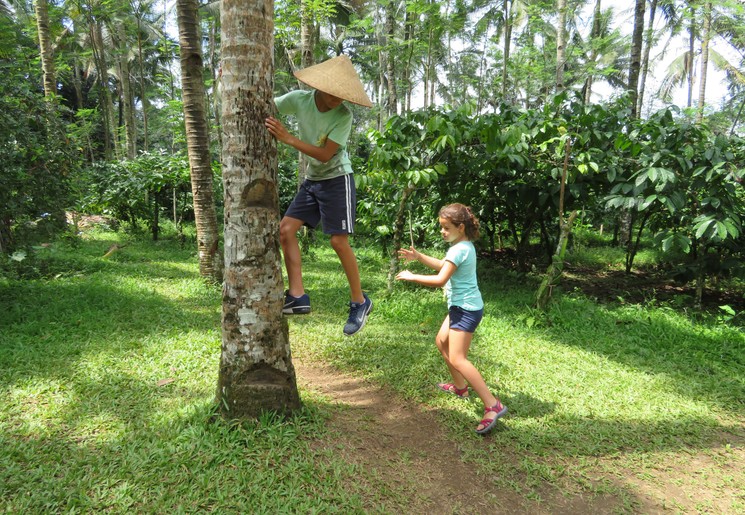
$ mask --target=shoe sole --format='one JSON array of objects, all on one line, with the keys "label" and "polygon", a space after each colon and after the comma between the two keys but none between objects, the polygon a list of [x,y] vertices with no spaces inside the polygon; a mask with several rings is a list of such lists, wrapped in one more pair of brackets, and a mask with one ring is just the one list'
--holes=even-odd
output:
[{"label": "shoe sole", "polygon": [[311,308],[309,306],[307,307],[285,308],[283,308],[282,313],[292,315],[296,314],[300,315],[304,314],[308,314],[311,312]]},{"label": "shoe sole", "polygon": [[456,392],[442,388],[441,388],[439,384],[437,384],[436,387],[440,392],[448,394],[453,395],[458,398],[465,399],[465,400],[469,399],[469,394],[467,393],[464,395],[457,394]]},{"label": "shoe sole", "polygon": [[352,336],[362,330],[362,329],[366,324],[368,318],[371,313],[373,308],[373,304],[371,300],[370,307],[364,315],[362,321],[362,322],[359,327],[355,332],[351,333],[343,333],[347,336]]}]

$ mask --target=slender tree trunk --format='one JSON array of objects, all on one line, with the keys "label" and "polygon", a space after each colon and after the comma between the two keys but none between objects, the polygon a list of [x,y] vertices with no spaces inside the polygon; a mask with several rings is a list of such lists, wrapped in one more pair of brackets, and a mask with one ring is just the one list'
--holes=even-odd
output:
[{"label": "slender tree trunk", "polygon": [[140,98],[142,105],[143,129],[143,148],[146,153],[149,149],[148,118],[149,104],[146,93],[143,53],[142,40],[142,34],[141,19],[139,13],[137,19],[138,27],[137,41],[138,45],[138,66],[139,78],[138,82],[140,87]]},{"label": "slender tree trunk", "polygon": [[654,26],[658,1],[659,0],[652,0],[650,6],[649,20],[645,37],[642,61],[642,67],[641,76],[638,89],[637,112],[641,113],[643,105],[644,96],[647,74],[648,76],[649,61],[651,49],[654,44]]},{"label": "slender tree trunk", "polygon": [[690,14],[689,29],[689,46],[686,63],[687,83],[688,87],[687,96],[687,108],[692,106],[694,75],[694,56],[695,34],[694,8],[691,6],[689,10]]},{"label": "slender tree trunk", "polygon": [[639,114],[637,110],[638,88],[639,78],[641,66],[641,58],[643,42],[644,18],[646,0],[636,0],[635,4],[634,25],[632,36],[631,58],[629,72],[629,76],[628,91],[631,97],[632,117],[637,119]]},{"label": "slender tree trunk", "polygon": [[218,72],[219,68],[217,42],[217,32],[219,29],[219,20],[215,18],[214,23],[210,23],[210,33],[209,37],[210,47],[210,70],[213,84],[212,91],[212,105],[213,113],[217,135],[217,140],[219,152],[222,152],[222,137],[220,103],[219,80]]},{"label": "slender tree trunk", "polygon": [[301,43],[301,67],[305,68],[314,64],[314,59],[313,55],[314,47],[314,23],[311,9],[309,5],[309,0],[301,0],[300,4],[301,14],[300,41]]},{"label": "slender tree trunk", "polygon": [[52,98],[57,92],[53,49],[51,41],[49,25],[48,7],[47,0],[37,0],[35,6],[42,70],[45,97]]},{"label": "slender tree trunk", "polygon": [[712,2],[706,2],[704,9],[703,31],[701,47],[701,69],[699,83],[699,94],[696,119],[697,123],[702,123],[704,114],[708,64],[709,60],[709,45],[711,37],[711,26]]},{"label": "slender tree trunk", "polygon": [[567,12],[567,0],[557,0],[557,7],[559,15],[557,30],[556,70],[556,91],[559,93],[565,90],[564,79],[564,70],[566,59],[566,42],[567,32],[566,28]]},{"label": "slender tree trunk", "polygon": [[[601,5],[601,0],[596,0],[593,15],[593,20],[590,39],[591,41],[592,48],[590,52],[590,61],[594,67],[597,59],[598,53],[595,47],[595,43],[601,36],[601,18],[602,14]],[[584,104],[590,104],[591,102],[592,89],[594,81],[594,75],[592,69],[585,80],[584,91]]]},{"label": "slender tree trunk", "polygon": [[106,160],[110,160],[113,156],[117,154],[117,141],[115,137],[113,105],[109,83],[108,64],[106,58],[101,25],[96,21],[92,21],[90,28],[93,54],[101,93],[99,100],[103,119],[104,129],[104,150]]},{"label": "slender tree trunk", "polygon": [[[507,94],[507,84],[508,72],[511,48],[511,39],[513,24],[513,16],[512,12],[514,5],[514,1],[504,0],[504,21],[505,25],[504,29],[503,60],[501,94],[502,92],[502,101],[505,101]],[[486,49],[486,42],[485,44],[485,51]]]},{"label": "slender tree trunk", "polygon": [[[482,48],[479,66],[479,76],[483,78],[485,75],[486,63],[487,59],[486,57],[489,39],[490,20],[487,20],[487,27],[484,32]],[[483,106],[487,103],[484,99],[484,88],[485,90],[484,79],[478,81],[477,88],[477,113],[481,114]],[[502,101],[505,101],[505,93],[504,82],[503,82],[502,93]],[[506,79],[503,72],[503,81]]]},{"label": "slender tree trunk", "polygon": [[[301,0],[301,68],[303,69],[314,65],[315,27],[311,9],[308,0]],[[303,153],[298,151],[298,167],[297,184],[298,190],[306,178],[307,162],[307,156]],[[299,87],[303,89],[308,89],[308,86],[298,80]]]},{"label": "slender tree trunk", "polygon": [[[398,270],[399,259],[397,253],[398,249],[404,247],[402,244],[405,222],[406,204],[414,188],[408,185],[403,191],[399,204],[396,217],[394,224],[394,229],[391,255],[389,257],[389,270],[387,278],[387,291],[392,293],[394,281]],[[412,240],[411,245],[414,245]]]},{"label": "slender tree trunk", "polygon": [[402,112],[411,112],[411,102],[413,86],[412,76],[412,70],[413,46],[411,43],[413,41],[414,33],[414,26],[413,15],[406,4],[406,9],[404,27],[404,46],[407,50],[407,57],[402,79],[406,85],[406,90],[404,104],[402,108]]},{"label": "slender tree trunk", "polygon": [[388,0],[385,8],[386,44],[386,67],[387,95],[388,99],[387,106],[387,113],[389,117],[398,113],[398,102],[396,86],[395,47],[395,36],[396,22],[395,18],[396,4],[395,0]]},{"label": "slender tree trunk", "polygon": [[200,273],[204,277],[219,282],[222,278],[222,260],[219,250],[219,238],[213,189],[213,177],[209,144],[209,132],[206,113],[206,100],[203,79],[203,65],[199,25],[197,0],[178,0],[176,4],[178,17],[181,71],[183,87],[183,104],[196,226]]},{"label": "slender tree trunk", "polygon": [[129,62],[129,55],[128,42],[124,28],[124,24],[119,22],[116,27],[117,42],[119,49],[118,57],[119,81],[121,85],[121,94],[125,133],[125,141],[126,155],[127,159],[135,159],[137,151],[137,132],[134,99]]},{"label": "slender tree trunk", "polygon": [[221,13],[222,40],[223,175],[225,198],[225,279],[223,289],[222,346],[217,391],[219,408],[225,418],[256,418],[265,410],[287,413],[300,409],[300,401],[291,356],[287,322],[282,314],[283,292],[279,238],[279,214],[277,176],[277,151],[275,142],[263,125],[266,117],[275,113],[273,101],[273,0],[222,0]]}]

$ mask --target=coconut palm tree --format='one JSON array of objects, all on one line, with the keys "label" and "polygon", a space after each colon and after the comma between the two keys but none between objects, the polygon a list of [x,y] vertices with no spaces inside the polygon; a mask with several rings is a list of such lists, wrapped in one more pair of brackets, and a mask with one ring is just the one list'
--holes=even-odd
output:
[{"label": "coconut palm tree", "polygon": [[54,58],[49,25],[49,20],[47,0],[36,0],[35,8],[41,60],[45,97],[52,98],[56,95],[57,89],[55,74]]},{"label": "coconut palm tree", "polygon": [[637,103],[638,95],[639,79],[641,68],[641,59],[643,43],[645,7],[646,7],[646,0],[635,0],[634,21],[632,36],[631,57],[629,71],[629,77],[627,91],[631,94],[632,117],[638,117]]},{"label": "coconut palm tree", "polygon": [[219,237],[213,190],[213,176],[211,162],[209,133],[206,111],[207,106],[203,76],[203,65],[197,0],[177,0],[176,4],[178,21],[183,105],[190,169],[197,238],[200,274],[204,277],[218,282],[222,280],[222,257],[219,251]]},{"label": "coconut palm tree", "polygon": [[223,291],[222,344],[217,390],[217,399],[220,411],[226,418],[252,418],[267,410],[287,413],[299,409],[300,402],[290,350],[287,321],[282,316],[283,296],[279,238],[279,207],[277,180],[277,151],[275,142],[264,126],[264,120],[275,111],[273,103],[273,0],[223,0],[221,8],[223,164],[223,179],[225,195],[225,266]]}]

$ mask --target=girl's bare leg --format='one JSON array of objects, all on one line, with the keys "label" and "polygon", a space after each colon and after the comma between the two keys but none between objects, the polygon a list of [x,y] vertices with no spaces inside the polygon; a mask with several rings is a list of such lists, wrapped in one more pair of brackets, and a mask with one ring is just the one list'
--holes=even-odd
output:
[{"label": "girl's bare leg", "polygon": [[446,316],[436,337],[436,344],[443,357],[448,368],[454,384],[456,388],[461,389],[467,387],[466,378],[451,364],[449,354],[449,337],[450,333],[449,322],[449,316]]}]

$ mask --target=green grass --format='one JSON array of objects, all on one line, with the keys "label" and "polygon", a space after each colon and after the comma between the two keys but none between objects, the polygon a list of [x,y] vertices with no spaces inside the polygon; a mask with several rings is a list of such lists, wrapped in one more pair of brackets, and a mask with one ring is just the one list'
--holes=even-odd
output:
[{"label": "green grass", "polygon": [[[0,507],[14,513],[97,511],[132,512],[396,512],[407,503],[394,488],[314,443],[327,437],[326,421],[336,408],[331,400],[302,390],[304,410],[286,421],[269,416],[237,426],[216,417],[213,403],[220,349],[220,289],[199,279],[194,249],[167,240],[156,243],[105,232],[91,232],[76,249],[60,245],[45,250],[34,279],[0,278]],[[351,339],[342,335],[348,292],[341,268],[329,247],[321,242],[305,260],[305,281],[312,298],[314,315],[289,319],[294,356],[322,360],[370,379],[437,413],[467,459],[496,484],[512,486],[529,498],[539,500],[545,484],[585,493],[613,492],[634,502],[634,493],[607,479],[628,474],[656,476],[660,468],[698,454],[729,464],[731,449],[742,447],[745,412],[745,334],[726,325],[700,324],[668,308],[630,305],[601,305],[577,295],[563,295],[545,315],[528,308],[538,281],[481,264],[480,279],[487,312],[474,340],[471,358],[511,412],[485,440],[472,433],[483,409],[475,398],[467,402],[435,393],[433,384],[448,377],[433,341],[446,310],[441,291],[397,283],[393,294],[385,291],[387,264],[375,248],[357,248],[363,284],[375,302],[375,310],[363,332]],[[745,483],[741,468],[715,470],[702,487],[715,489]],[[114,242],[127,245],[107,259],[101,257]],[[745,499],[732,499],[731,511],[745,508]],[[354,487],[365,476],[366,491]]]}]

